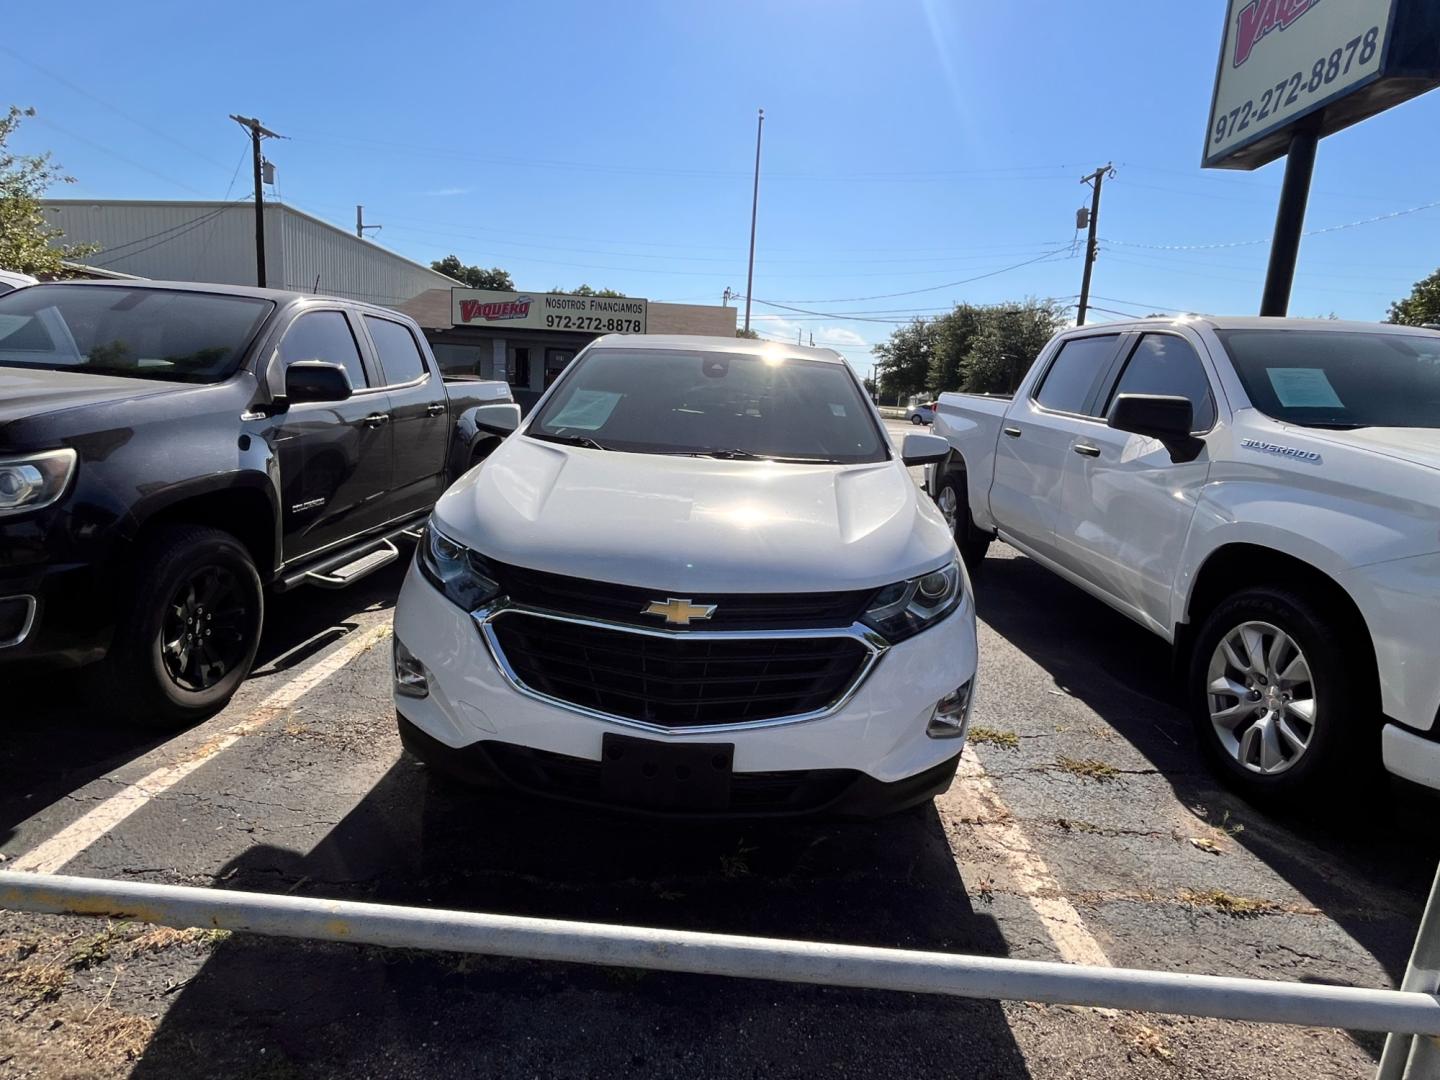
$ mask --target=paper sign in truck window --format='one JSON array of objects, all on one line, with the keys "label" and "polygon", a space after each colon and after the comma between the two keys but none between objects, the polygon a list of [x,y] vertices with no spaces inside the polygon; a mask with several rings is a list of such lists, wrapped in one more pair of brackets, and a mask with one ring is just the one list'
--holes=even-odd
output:
[{"label": "paper sign in truck window", "polygon": [[1281,407],[1290,408],[1320,408],[1343,409],[1344,405],[1336,393],[1324,370],[1316,368],[1267,368],[1267,374]]},{"label": "paper sign in truck window", "polygon": [[576,390],[557,415],[547,422],[550,428],[568,428],[592,431],[597,430],[606,423],[622,395],[618,393],[589,390]]}]

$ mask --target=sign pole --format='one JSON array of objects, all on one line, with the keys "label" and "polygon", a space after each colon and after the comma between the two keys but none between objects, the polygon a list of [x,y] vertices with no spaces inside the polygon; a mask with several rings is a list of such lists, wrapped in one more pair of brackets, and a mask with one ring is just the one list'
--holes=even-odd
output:
[{"label": "sign pole", "polygon": [[1321,128],[1321,117],[1317,115],[1312,121],[1296,126],[1290,140],[1263,296],[1260,311],[1261,316],[1283,317],[1287,315],[1307,207],[1311,182]]}]

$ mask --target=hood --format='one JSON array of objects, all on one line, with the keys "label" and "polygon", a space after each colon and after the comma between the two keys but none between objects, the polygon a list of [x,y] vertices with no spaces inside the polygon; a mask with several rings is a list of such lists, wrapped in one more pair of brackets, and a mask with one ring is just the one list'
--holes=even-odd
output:
[{"label": "hood", "polygon": [[877,464],[838,466],[736,461],[613,452],[560,446],[514,435],[479,468],[470,472],[438,502],[435,521],[457,540],[500,562],[584,578],[678,592],[817,592],[876,587],[932,570],[955,550],[943,518],[897,459]]},{"label": "hood", "polygon": [[160,383],[146,380],[76,372],[6,366],[0,366],[0,428],[12,421],[73,408],[103,404],[192,388],[188,384]]},{"label": "hood", "polygon": [[1372,427],[1346,431],[1332,431],[1320,429],[1304,429],[1319,441],[1345,446],[1352,446],[1440,471],[1440,428],[1394,428]]}]

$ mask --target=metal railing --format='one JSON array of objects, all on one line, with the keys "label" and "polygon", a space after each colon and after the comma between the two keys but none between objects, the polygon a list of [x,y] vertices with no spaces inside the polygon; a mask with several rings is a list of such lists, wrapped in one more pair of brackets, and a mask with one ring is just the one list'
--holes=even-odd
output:
[{"label": "metal railing", "polygon": [[1438,1076],[1435,1036],[1440,1036],[1440,999],[1435,994],[1440,913],[1434,893],[1403,990],[1386,990],[1150,971],[589,923],[77,877],[0,871],[0,908],[143,922],[179,928],[217,928],[275,937],[465,953],[998,1000],[1010,1000],[1392,1033],[1380,1070],[1381,1080]]}]

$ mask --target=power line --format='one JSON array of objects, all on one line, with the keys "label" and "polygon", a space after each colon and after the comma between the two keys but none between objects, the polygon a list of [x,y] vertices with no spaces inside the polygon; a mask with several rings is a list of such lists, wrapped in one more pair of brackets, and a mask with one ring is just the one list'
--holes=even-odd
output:
[{"label": "power line", "polygon": [[[118,248],[131,245],[117,245],[117,248],[108,249],[100,253],[109,256],[105,261],[96,260],[93,265],[100,267],[108,267],[118,260],[131,258],[173,241],[199,228],[229,207],[222,207],[184,224],[165,231],[168,235],[155,234],[158,239],[144,247],[131,251],[115,254]],[[133,241],[129,244],[139,243],[141,241]]]},{"label": "power line", "polygon": [[[1164,251],[1200,251],[1264,245],[1272,242],[1270,237],[1259,239],[1201,244],[1169,245],[1110,239],[1104,239],[1105,243]],[[1440,207],[1440,199],[1415,206],[1350,222],[1305,231],[1302,235],[1307,237],[1326,234],[1391,220]]]},{"label": "power line", "polygon": [[[922,294],[951,288],[996,276],[1043,261],[1055,255],[1067,252],[1068,246],[1054,249],[1039,256],[992,271],[961,280],[924,288],[870,296],[789,301],[796,304],[813,303],[841,303],[858,302]],[[784,308],[783,304],[756,298],[754,302],[773,307]],[[833,314],[825,312],[804,311],[798,308],[789,308],[807,314]]]},{"label": "power line", "polygon": [[42,115],[36,115],[35,120],[72,139],[85,144],[133,167],[175,186],[204,197],[207,193],[155,170],[99,142],[65,128]]},{"label": "power line", "polygon": [[114,104],[4,45],[0,45],[0,51],[23,63],[74,92],[88,98],[155,136],[192,154],[223,170],[226,166],[207,154],[175,138],[167,132],[124,111]]}]

